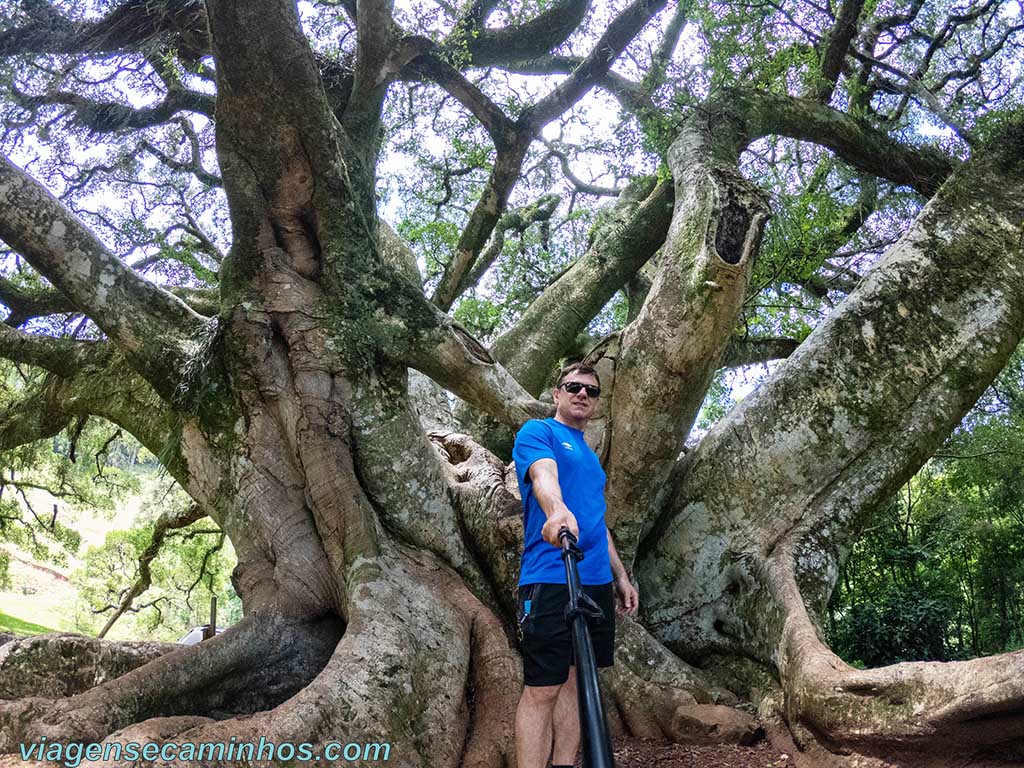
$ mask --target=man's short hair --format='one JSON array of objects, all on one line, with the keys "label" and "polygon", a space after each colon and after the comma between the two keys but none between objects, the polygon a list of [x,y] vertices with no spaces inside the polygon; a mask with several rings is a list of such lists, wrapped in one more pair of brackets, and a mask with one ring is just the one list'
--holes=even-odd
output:
[{"label": "man's short hair", "polygon": [[598,386],[600,386],[600,379],[595,369],[589,365],[580,362],[576,362],[568,365],[561,369],[556,381],[555,388],[559,387],[567,376],[574,373],[593,376],[597,381]]}]

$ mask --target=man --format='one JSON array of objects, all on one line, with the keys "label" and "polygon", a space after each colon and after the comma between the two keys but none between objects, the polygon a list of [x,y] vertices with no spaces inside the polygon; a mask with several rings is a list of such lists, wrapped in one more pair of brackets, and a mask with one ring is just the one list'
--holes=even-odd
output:
[{"label": "man", "polygon": [[552,768],[574,764],[581,737],[570,629],[563,618],[568,595],[558,533],[565,526],[576,536],[584,555],[578,566],[583,589],[603,609],[605,620],[587,619],[599,668],[612,666],[615,627],[613,587],[619,598],[619,613],[636,614],[639,600],[605,525],[605,474],[596,455],[585,442],[583,433],[599,402],[600,382],[594,369],[577,363],[562,370],[554,389],[555,417],[527,422],[518,433],[513,452],[524,510],[524,546],[519,584],[519,615],[524,663],[524,688],[516,714],[516,743],[518,768],[545,768],[550,755]]}]

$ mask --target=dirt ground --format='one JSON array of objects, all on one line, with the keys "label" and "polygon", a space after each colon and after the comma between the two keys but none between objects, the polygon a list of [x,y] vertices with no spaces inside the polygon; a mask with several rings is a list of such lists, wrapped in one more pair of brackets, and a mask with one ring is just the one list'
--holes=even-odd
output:
[{"label": "dirt ground", "polygon": [[[793,768],[794,762],[790,755],[775,749],[765,738],[750,747],[727,745],[689,745],[673,744],[662,740],[627,738],[613,740],[614,757],[616,768]],[[581,766],[582,762],[578,761],[576,765]]]},{"label": "dirt ground", "polygon": [[[807,768],[812,765],[818,768],[836,768],[832,760],[816,761],[806,754],[795,753],[795,747],[790,751],[766,738],[749,747],[744,747],[720,744],[699,746],[674,744],[661,740],[622,738],[613,740],[615,768]],[[912,756],[905,755],[901,757],[890,757],[878,763],[886,768],[1019,768],[1024,765],[1024,760],[1012,760],[988,758],[982,755],[971,757],[960,756],[947,758],[936,755],[921,755],[916,759]]]},{"label": "dirt ground", "polygon": [[[766,739],[750,747],[742,747],[727,745],[715,745],[701,746],[672,744],[661,740],[625,738],[614,740],[613,747],[616,768],[795,768],[790,756],[771,747]],[[16,755],[1,755],[0,768],[63,768],[59,764],[23,761]],[[575,765],[582,766],[581,759]]]}]

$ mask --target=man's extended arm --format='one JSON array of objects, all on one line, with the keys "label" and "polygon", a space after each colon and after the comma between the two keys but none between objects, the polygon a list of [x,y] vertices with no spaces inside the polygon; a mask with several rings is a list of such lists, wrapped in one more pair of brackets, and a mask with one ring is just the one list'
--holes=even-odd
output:
[{"label": "man's extended arm", "polygon": [[533,493],[547,520],[541,531],[542,539],[557,547],[562,546],[557,535],[562,527],[567,527],[574,536],[579,537],[578,524],[575,517],[565,504],[562,498],[556,462],[548,457],[536,460],[530,467],[528,471],[533,487]]},{"label": "man's extended arm", "polygon": [[616,589],[620,603],[617,613],[635,615],[637,611],[639,603],[638,593],[630,581],[629,576],[620,558],[614,543],[612,532],[608,530],[608,551]]}]

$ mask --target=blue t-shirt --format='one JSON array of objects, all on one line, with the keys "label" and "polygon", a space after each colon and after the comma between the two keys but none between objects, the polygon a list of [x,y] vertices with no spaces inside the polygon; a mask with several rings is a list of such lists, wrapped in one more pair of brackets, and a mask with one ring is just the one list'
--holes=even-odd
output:
[{"label": "blue t-shirt", "polygon": [[585,442],[583,432],[563,424],[552,418],[527,421],[516,435],[513,454],[524,511],[524,544],[519,585],[541,583],[565,583],[565,569],[560,549],[543,540],[541,530],[547,519],[533,492],[533,486],[526,473],[533,463],[542,458],[552,459],[556,462],[559,482],[563,501],[576,518],[579,528],[579,546],[585,554],[578,566],[581,583],[588,585],[606,584],[612,580],[604,515],[606,507],[604,496],[606,476],[595,453]]}]

